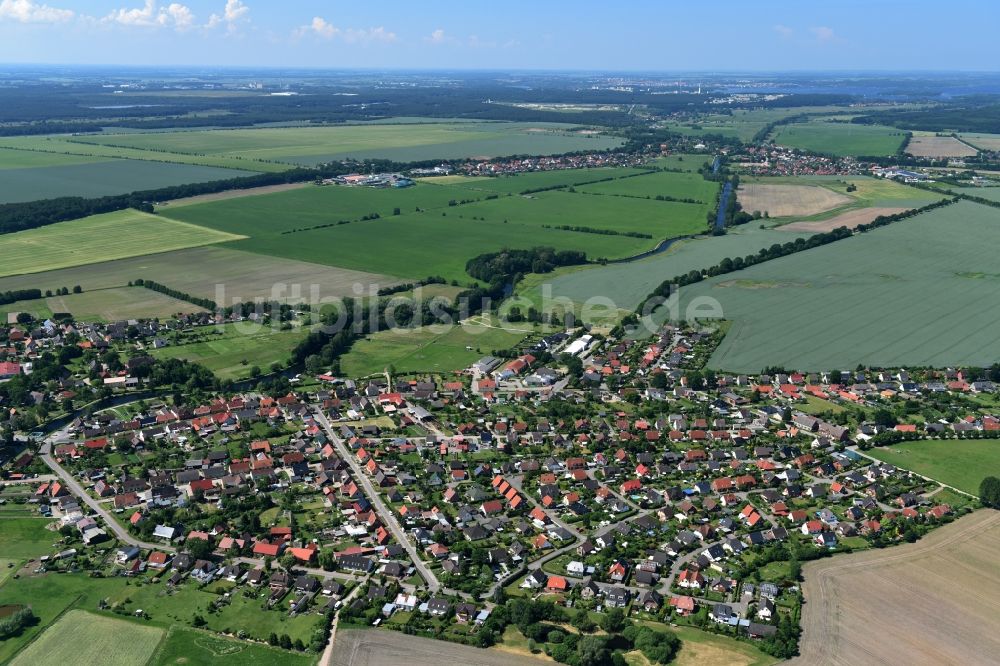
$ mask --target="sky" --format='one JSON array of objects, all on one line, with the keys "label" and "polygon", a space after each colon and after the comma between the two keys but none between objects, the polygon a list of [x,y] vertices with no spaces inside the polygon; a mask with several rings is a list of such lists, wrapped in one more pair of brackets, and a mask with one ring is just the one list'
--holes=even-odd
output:
[{"label": "sky", "polygon": [[302,67],[324,69],[515,69],[637,71],[995,70],[995,27],[1000,24],[1000,4],[978,0],[951,0],[946,6],[927,0],[837,0],[819,3],[808,0],[618,1],[504,0],[500,2],[437,0],[357,0],[353,2],[297,0],[0,0],[0,63],[40,63],[89,65]]}]

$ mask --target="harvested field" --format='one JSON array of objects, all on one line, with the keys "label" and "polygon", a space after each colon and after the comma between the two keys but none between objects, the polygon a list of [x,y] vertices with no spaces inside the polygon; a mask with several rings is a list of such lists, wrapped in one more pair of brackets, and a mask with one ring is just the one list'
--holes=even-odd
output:
[{"label": "harvested field", "polygon": [[778,230],[786,231],[820,233],[829,231],[842,226],[853,229],[862,224],[868,224],[879,216],[896,214],[909,209],[904,207],[873,207],[847,211],[829,219],[809,222],[795,222],[777,227]]},{"label": "harvested field", "polygon": [[983,150],[1000,150],[1000,134],[964,133],[960,135],[963,141]]},{"label": "harvested field", "polygon": [[933,532],[917,543],[841,556],[804,565],[803,637],[800,644],[801,656],[787,663],[797,666],[853,664],[957,665],[994,663],[1000,651],[1000,572],[995,557],[1000,544],[1000,512],[981,510]]},{"label": "harvested field", "polygon": [[[85,291],[123,286],[135,278],[150,279],[187,293],[217,301],[221,300],[215,285],[222,285],[225,304],[232,304],[234,298],[249,302],[257,298],[298,301],[309,296],[311,284],[319,285],[319,297],[352,295],[354,284],[387,286],[398,283],[398,279],[383,275],[249,253],[216,246],[202,247],[105,262],[41,273],[0,278],[0,291],[25,288],[56,289],[62,286],[81,285]],[[295,296],[289,291],[280,292],[280,285],[300,285],[301,296]],[[12,305],[4,309],[14,309]]]},{"label": "harvested field", "polygon": [[744,211],[751,213],[755,211],[767,212],[771,218],[795,216],[809,216],[828,211],[854,201],[851,197],[832,191],[824,187],[808,185],[772,184],[750,182],[742,184],[737,194],[737,198]]},{"label": "harvested field", "polygon": [[466,666],[536,666],[551,661],[513,654],[495,649],[485,650],[453,643],[406,635],[392,631],[341,629],[337,632],[336,643],[331,661],[331,666],[395,666],[399,664],[410,666],[439,666],[443,664],[462,664]]},{"label": "harvested field", "polygon": [[908,143],[905,152],[916,157],[940,158],[961,157],[975,156],[979,151],[954,137],[946,136],[913,136]]}]

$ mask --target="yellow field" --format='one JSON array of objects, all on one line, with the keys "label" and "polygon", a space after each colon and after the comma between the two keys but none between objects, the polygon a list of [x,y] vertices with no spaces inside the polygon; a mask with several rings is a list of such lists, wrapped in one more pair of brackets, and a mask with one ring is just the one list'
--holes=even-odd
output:
[{"label": "yellow field", "polygon": [[126,210],[94,216],[0,236],[0,276],[42,272],[62,268],[236,240],[246,237],[209,229],[132,210]]}]

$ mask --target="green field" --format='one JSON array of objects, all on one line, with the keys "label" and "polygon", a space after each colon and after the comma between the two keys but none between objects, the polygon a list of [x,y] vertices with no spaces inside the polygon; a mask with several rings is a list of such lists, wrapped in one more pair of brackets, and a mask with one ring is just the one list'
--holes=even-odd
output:
[{"label": "green field", "polygon": [[35,517],[11,517],[1,516],[0,521],[0,555],[12,558],[36,558],[53,552],[53,543],[62,538],[60,534],[43,528],[53,521],[47,518]]},{"label": "green field", "polygon": [[550,285],[551,298],[567,298],[576,303],[584,303],[589,297],[602,296],[609,298],[619,309],[632,310],[663,281],[692,271],[710,267],[729,257],[745,256],[776,243],[783,243],[805,234],[794,234],[763,229],[757,224],[749,224],[729,231],[725,236],[711,236],[678,242],[670,246],[669,250],[638,261],[594,267],[564,269],[548,275],[529,275],[518,289],[519,293],[538,305],[542,303],[542,285]]},{"label": "green field", "polygon": [[203,631],[174,626],[169,631],[150,661],[150,666],[269,666],[276,664],[283,666],[309,666],[315,662],[314,656],[281,650],[262,645],[229,639]]},{"label": "green field", "polygon": [[391,217],[396,207],[403,213],[413,213],[418,208],[422,210],[447,209],[450,201],[485,198],[486,194],[474,193],[455,187],[420,184],[413,187],[400,189],[389,188],[384,189],[338,186],[314,186],[257,196],[225,199],[172,208],[168,205],[159,208],[158,212],[167,217],[230,233],[252,236],[275,236],[284,231],[302,229],[344,221],[355,221],[375,213],[382,217]]},{"label": "green field", "polygon": [[235,178],[251,172],[207,166],[136,160],[90,160],[28,168],[0,168],[0,203],[12,203],[72,196],[91,198],[193,183]]},{"label": "green field", "polygon": [[681,199],[694,199],[709,205],[713,204],[719,187],[719,183],[705,180],[700,174],[692,173],[659,172],[651,174],[576,187],[579,192],[587,193],[631,197],[655,198],[659,196]]},{"label": "green field", "polygon": [[62,296],[49,297],[45,300],[49,309],[53,312],[70,312],[76,320],[88,321],[114,321],[128,319],[168,318],[180,313],[188,313],[203,312],[203,308],[142,287],[118,287]]},{"label": "green field", "polygon": [[284,366],[292,349],[305,337],[307,331],[301,328],[288,331],[278,331],[260,324],[242,323],[228,324],[215,327],[197,329],[199,341],[172,345],[159,349],[150,350],[150,354],[157,358],[179,358],[199,363],[210,369],[221,378],[230,379],[249,376],[250,368],[255,365],[266,372],[272,363],[277,362]]},{"label": "green field", "polygon": [[627,168],[601,167],[588,169],[569,169],[533,172],[495,177],[479,177],[449,176],[424,179],[429,183],[458,186],[462,188],[504,194],[519,194],[526,191],[555,187],[567,187],[612,178],[617,179],[624,178],[648,172],[644,169]]},{"label": "green field", "polygon": [[[518,344],[526,335],[525,331],[490,328],[470,323],[452,327],[445,332],[436,332],[430,327],[384,331],[357,341],[341,360],[342,373],[351,377],[361,377],[381,372],[390,365],[398,372],[448,372],[463,369],[494,350],[507,349]],[[513,324],[510,329],[525,329],[524,324]]]},{"label": "green field", "polygon": [[0,267],[0,275],[38,273],[55,269],[159,252],[235,240],[238,236],[175,221],[129,209],[75,220],[0,236],[0,256],[5,257]]},{"label": "green field", "polygon": [[978,197],[992,201],[1000,202],[1000,187],[968,187],[964,188],[957,188],[957,192],[968,195]]},{"label": "green field", "polygon": [[797,123],[781,126],[774,135],[774,142],[779,145],[791,147],[818,153],[840,156],[883,156],[895,154],[905,140],[906,132],[890,127],[815,120],[804,123]]},{"label": "green field", "polygon": [[144,666],[153,654],[164,633],[163,629],[77,610],[71,610],[20,653],[11,663],[12,666],[64,666],[68,664],[88,664],[105,663],[120,666]]},{"label": "green field", "polygon": [[[283,163],[258,161],[233,156],[173,153],[157,150],[146,150],[110,145],[100,145],[92,142],[96,137],[81,137],[66,135],[35,135],[15,137],[0,137],[0,147],[16,150],[18,155],[9,154],[5,160],[10,164],[29,166],[48,166],[83,162],[81,160],[104,161],[111,159],[194,165],[259,172],[273,172],[286,170],[291,166]],[[115,137],[107,137],[109,144],[116,144]],[[24,153],[31,153],[37,157],[27,157]],[[233,171],[227,172],[236,175]]]},{"label": "green field", "polygon": [[[691,120],[680,122],[667,122],[666,127],[672,131],[688,136],[718,135],[737,138],[744,142],[748,141],[759,131],[772,122],[791,116],[814,112],[829,113],[838,107],[791,107],[789,108],[761,109],[736,109],[726,113],[701,114]],[[843,107],[843,111],[849,111],[849,107]]]},{"label": "green field", "polygon": [[0,324],[6,324],[8,313],[15,313],[26,312],[32,315],[37,319],[43,319],[51,316],[52,312],[49,308],[45,299],[33,299],[35,300],[16,301],[16,302],[0,305]]},{"label": "green field", "polygon": [[[214,245],[115,260],[33,274],[4,277],[0,278],[0,291],[29,288],[54,289],[65,286],[81,285],[85,291],[123,286],[138,278],[154,280],[175,289],[230,305],[237,299],[250,302],[256,298],[298,301],[308,298],[311,284],[319,285],[319,297],[352,295],[354,284],[362,285],[366,294],[369,285],[387,286],[397,281],[386,276],[239,251]],[[31,301],[0,306],[0,312],[31,310],[26,304],[48,308],[44,301]],[[300,285],[299,295],[292,294],[291,285]],[[217,290],[217,284],[222,287],[221,295]]]},{"label": "green field", "polygon": [[979,440],[933,440],[906,442],[884,447],[874,447],[866,453],[875,458],[912,471],[971,494],[978,496],[980,483],[985,476],[1000,476],[1000,439],[983,439]]},{"label": "green field", "polygon": [[57,166],[66,166],[76,164],[84,164],[105,161],[102,157],[63,154],[5,148],[0,148],[0,170],[39,168]]},{"label": "green field", "polygon": [[[625,197],[590,195],[579,192],[552,191],[523,196],[510,196],[463,206],[454,213],[463,217],[484,218],[487,223],[501,224],[505,221],[538,227],[564,225],[650,234],[653,240],[645,240],[646,247],[653,247],[658,240],[708,231],[707,216],[709,205],[650,200]],[[622,256],[607,253],[596,256]],[[685,176],[685,174],[667,174],[671,176]],[[620,182],[631,182],[634,178]]]},{"label": "green field", "polygon": [[449,123],[381,124],[275,128],[264,128],[86,136],[77,141],[175,153],[193,153],[300,164],[312,164],[346,158],[364,159],[373,158],[407,161],[524,154],[557,154],[581,150],[598,150],[619,146],[622,140],[609,136],[581,134],[577,126],[553,123],[457,122]]},{"label": "green field", "polygon": [[711,367],[740,372],[758,372],[764,367],[777,365],[805,371],[853,368],[860,364],[874,367],[990,365],[1000,353],[1000,346],[994,333],[1000,314],[983,304],[994,302],[999,276],[992,247],[1000,240],[1000,210],[963,201],[865,234],[704,281],[681,290],[681,309],[699,295],[716,300],[733,326],[710,361]]}]

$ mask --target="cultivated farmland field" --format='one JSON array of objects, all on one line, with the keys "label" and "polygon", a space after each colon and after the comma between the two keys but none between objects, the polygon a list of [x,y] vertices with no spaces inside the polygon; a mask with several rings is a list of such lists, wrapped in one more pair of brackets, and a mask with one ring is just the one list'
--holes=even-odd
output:
[{"label": "cultivated farmland field", "polygon": [[933,531],[918,542],[810,562],[804,566],[803,636],[800,645],[801,656],[787,663],[793,666],[872,664],[876,663],[926,666],[993,663],[1000,650],[1000,573],[995,562],[1000,543],[1000,512],[981,510]]},{"label": "cultivated farmland field", "polygon": [[181,312],[186,313],[203,312],[200,307],[142,287],[119,287],[62,296],[50,297],[44,300],[51,312],[69,312],[77,319],[85,321],[114,321],[136,318],[168,318]]},{"label": "cultivated farmland field", "polygon": [[906,136],[904,131],[884,126],[826,122],[815,120],[804,123],[797,123],[781,126],[774,136],[774,142],[779,145],[838,156],[883,156],[896,154]]},{"label": "cultivated farmland field", "polygon": [[[81,285],[85,291],[123,286],[138,278],[149,279],[190,294],[231,305],[235,299],[250,301],[256,299],[297,301],[308,299],[311,285],[318,285],[320,297],[353,295],[355,284],[361,285],[367,294],[369,285],[388,286],[400,281],[388,276],[244,252],[216,245],[185,249],[49,271],[44,273],[13,276],[0,278],[0,291],[29,288],[54,289],[64,286]],[[25,308],[10,304],[2,307],[1,311],[21,311]],[[293,285],[300,285],[299,295],[292,294]],[[215,285],[222,285],[221,298]],[[44,301],[31,301],[33,305]]]},{"label": "cultivated farmland field", "polygon": [[983,150],[1000,150],[1000,134],[964,133],[960,135],[962,140],[974,146]]},{"label": "cultivated farmland field", "polygon": [[854,229],[860,225],[870,223],[880,216],[888,216],[909,210],[907,207],[869,207],[857,209],[848,210],[833,217],[821,220],[792,222],[778,227],[779,231],[786,231],[820,233],[830,231],[839,227],[845,227],[849,229]]},{"label": "cultivated farmland field", "polygon": [[27,273],[39,273],[55,269],[178,249],[236,240],[239,236],[175,221],[129,209],[75,220],[0,236],[0,255],[5,259],[0,265],[0,275],[15,275]]},{"label": "cultivated farmland field", "polygon": [[745,212],[766,212],[772,218],[795,216],[809,216],[828,211],[852,202],[854,198],[817,185],[802,185],[754,182],[748,182],[741,185],[737,193],[737,199]]},{"label": "cultivated farmland field", "polygon": [[79,136],[78,141],[140,149],[221,156],[299,164],[313,164],[345,158],[363,159],[372,158],[408,161],[522,154],[548,155],[583,150],[598,150],[618,146],[622,141],[615,137],[580,133],[578,126],[554,123],[456,122],[448,123],[378,124],[304,127],[260,128],[159,133]]},{"label": "cultivated farmland field", "polygon": [[602,167],[586,169],[570,169],[532,172],[494,177],[443,176],[424,179],[428,183],[459,186],[465,188],[503,194],[519,194],[526,191],[544,188],[565,187],[588,183],[610,178],[619,179],[646,173],[647,169]]},{"label": "cultivated farmland field", "polygon": [[21,202],[72,196],[91,198],[193,183],[234,178],[252,173],[217,167],[134,160],[105,160],[26,168],[8,168],[0,170],[0,204]]},{"label": "cultivated farmland field", "polygon": [[153,654],[165,631],[161,628],[95,614],[80,610],[71,610],[20,653],[11,663],[12,666],[64,666],[68,664],[108,663],[118,666],[144,666]]},{"label": "cultivated farmland field", "polygon": [[951,136],[934,136],[914,135],[909,142],[905,152],[916,157],[938,158],[961,157],[975,156],[978,152],[975,148]]},{"label": "cultivated farmland field", "polygon": [[619,309],[632,310],[663,281],[689,272],[710,267],[727,258],[747,256],[773,244],[793,240],[796,236],[761,228],[758,223],[751,223],[731,230],[724,236],[708,236],[674,243],[667,251],[636,261],[595,267],[563,269],[552,275],[530,275],[519,285],[518,292],[538,305],[542,303],[543,285],[550,285],[552,298],[565,298],[579,304],[594,296],[608,297]]},{"label": "cultivated farmland field", "polygon": [[967,195],[979,197],[993,201],[1000,202],[1000,187],[968,187],[964,188],[958,188],[958,191]]},{"label": "cultivated farmland field", "polygon": [[716,298],[732,327],[710,362],[711,367],[740,372],[758,372],[764,367],[777,365],[802,370],[825,370],[863,365],[875,367],[908,366],[990,365],[1000,353],[1000,343],[995,334],[1000,314],[984,304],[994,301],[998,278],[993,247],[1000,239],[1000,210],[964,201],[860,235],[708,280],[681,290],[681,307],[697,296]]},{"label": "cultivated farmland field", "polygon": [[[0,137],[0,147],[14,150],[21,155],[15,159],[23,164],[35,159],[35,164],[26,163],[26,167],[45,164],[41,157],[28,158],[27,153],[37,156],[48,155],[48,159],[54,160],[51,164],[66,164],[65,159],[76,163],[82,159],[96,161],[121,160],[159,162],[185,165],[194,165],[255,172],[273,172],[287,170],[291,165],[281,163],[244,159],[236,156],[188,154],[123,147],[114,145],[102,145],[94,140],[99,135],[81,136],[59,135]],[[106,140],[114,144],[114,135]],[[16,158],[8,157],[8,161]]]},{"label": "cultivated farmland field", "polygon": [[910,470],[973,495],[978,495],[980,483],[984,477],[992,475],[1000,477],[1000,439],[977,439],[973,440],[932,440],[905,442],[885,447],[875,447],[866,452],[871,456],[902,468]]},{"label": "cultivated farmland field", "polygon": [[592,194],[611,195],[626,197],[655,198],[659,196],[681,199],[694,199],[704,204],[713,205],[720,184],[706,180],[698,173],[655,172],[651,174],[586,185],[575,188],[580,192]]},{"label": "cultivated farmland field", "polygon": [[443,663],[462,664],[466,666],[536,666],[552,662],[546,659],[514,654],[495,648],[487,650],[415,636],[408,636],[396,631],[367,629],[340,629],[337,633],[331,666],[395,666],[402,663],[412,666],[438,666]]}]

